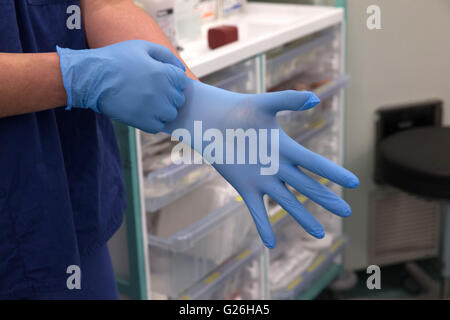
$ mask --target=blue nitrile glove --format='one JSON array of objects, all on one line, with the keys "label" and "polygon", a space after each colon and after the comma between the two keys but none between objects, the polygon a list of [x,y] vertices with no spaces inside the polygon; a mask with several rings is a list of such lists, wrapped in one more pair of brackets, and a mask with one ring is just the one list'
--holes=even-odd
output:
[{"label": "blue nitrile glove", "polygon": [[[309,233],[318,238],[322,238],[324,234],[323,226],[310,214],[287,188],[286,183],[328,210],[342,217],[347,217],[352,213],[349,205],[326,187],[304,173],[298,166],[320,175],[345,187],[354,188],[359,185],[358,178],[350,172],[327,159],[306,149],[293,140],[281,130],[276,120],[276,112],[283,110],[305,110],[313,107],[319,103],[319,99],[311,92],[288,91],[260,94],[240,94],[220,89],[189,79],[185,91],[186,102],[175,120],[167,125],[163,131],[191,146],[207,160],[240,194],[249,208],[262,240],[267,247],[274,248],[276,240],[263,203],[263,195],[267,194],[293,216],[298,223]],[[220,140],[220,135],[226,138],[226,129],[261,129],[279,129],[279,140],[275,133],[267,135],[267,150],[271,150],[273,144],[279,143],[279,166],[269,169],[267,163],[258,157],[257,161],[249,164],[250,156],[249,145],[237,146],[225,140],[226,150],[218,148],[213,152],[211,142]],[[243,151],[247,164],[238,164],[236,156],[238,151]],[[199,134],[205,134],[201,143],[194,143],[195,136]],[[230,150],[235,152],[227,165],[226,158]],[[258,137],[258,143],[263,142],[264,133]],[[202,132],[199,128],[199,122],[193,122],[201,120]],[[221,158],[225,160],[222,164],[218,163]],[[260,174],[265,166],[265,175]],[[232,158],[235,164],[230,164]]]},{"label": "blue nitrile glove", "polygon": [[179,59],[166,47],[153,43],[141,40],[131,40],[96,49],[76,50],[57,48],[60,59],[64,85],[68,96],[67,110],[73,107],[88,108],[146,132],[155,133],[161,131],[166,123],[175,119],[178,112],[177,108],[183,105],[185,100],[183,92],[186,84],[185,68]]}]

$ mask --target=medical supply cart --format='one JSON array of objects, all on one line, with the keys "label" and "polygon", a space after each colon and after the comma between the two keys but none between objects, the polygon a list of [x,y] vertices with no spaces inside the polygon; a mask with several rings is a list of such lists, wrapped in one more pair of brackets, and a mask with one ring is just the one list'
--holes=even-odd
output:
[{"label": "medical supply cart", "polygon": [[[170,155],[174,142],[165,134],[147,134],[117,123],[116,128],[121,150],[128,200],[125,222],[109,244],[122,298],[147,299],[307,299],[315,297],[341,270],[340,257],[347,241],[342,232],[342,220],[297,193],[298,198],[323,225],[327,234],[324,239],[318,240],[311,237],[280,207],[267,198],[266,205],[277,240],[277,247],[271,251],[263,247],[244,202],[233,188],[207,164],[173,164]],[[229,90],[244,93],[258,93],[289,89],[314,91],[322,101],[316,108],[303,112],[283,111],[276,115],[280,125],[291,137],[306,147],[342,165],[343,135],[344,90],[349,80],[344,71],[344,43],[345,39],[344,12],[341,8],[250,2],[238,13],[202,24],[202,38],[182,44],[181,55],[191,69],[203,82]],[[239,41],[213,50],[207,49],[206,32],[209,26],[223,24],[237,25],[239,29]],[[340,195],[340,188],[323,178],[315,177]]]}]

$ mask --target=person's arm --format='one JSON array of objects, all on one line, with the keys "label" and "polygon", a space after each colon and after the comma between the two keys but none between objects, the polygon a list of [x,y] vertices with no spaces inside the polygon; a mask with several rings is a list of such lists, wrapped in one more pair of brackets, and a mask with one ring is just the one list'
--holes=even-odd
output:
[{"label": "person's arm", "polygon": [[[46,110],[65,105],[67,101],[67,95],[63,85],[59,58],[57,53],[20,54],[0,53],[0,118]],[[96,48],[127,40],[136,39],[145,40],[163,45],[169,48],[178,56],[176,50],[153,19],[130,0],[81,0],[87,39],[91,48]],[[187,67],[187,76],[196,79],[195,75]]]},{"label": "person's arm", "polygon": [[[88,44],[90,48],[96,48],[127,40],[144,40],[163,45],[169,48],[175,55],[179,56],[177,51],[154,20],[144,11],[135,5],[132,0],[80,0],[82,13]],[[193,79],[197,79],[186,65],[187,76]]]},{"label": "person's arm", "polygon": [[66,92],[63,86],[59,56],[55,53],[22,54],[0,53],[0,118],[45,110],[65,105],[67,98]]}]

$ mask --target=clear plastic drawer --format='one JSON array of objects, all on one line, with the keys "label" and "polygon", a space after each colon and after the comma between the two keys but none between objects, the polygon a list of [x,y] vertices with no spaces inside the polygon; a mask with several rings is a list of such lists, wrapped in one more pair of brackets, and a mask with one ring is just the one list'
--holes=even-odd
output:
[{"label": "clear plastic drawer", "polygon": [[148,214],[148,241],[150,253],[150,262],[152,290],[158,294],[169,298],[178,296],[182,291],[190,287],[243,248],[249,246],[249,242],[255,238],[255,229],[251,217],[244,202],[240,200],[236,192],[223,178],[219,177],[204,184],[188,194],[155,213]]},{"label": "clear plastic drawer", "polygon": [[332,28],[298,40],[276,49],[269,51],[266,55],[266,76],[265,80],[267,91],[279,91],[279,86],[283,86],[285,82],[296,76],[304,73],[315,74],[332,78],[336,73],[336,61],[334,60],[338,49],[336,40],[337,34],[336,29]]},{"label": "clear plastic drawer", "polygon": [[[308,86],[303,89],[313,91],[320,98],[321,102],[320,104],[313,108],[305,111],[282,111],[277,114],[277,119],[282,129],[290,136],[295,137],[312,128],[322,121],[328,121],[329,119],[338,117],[338,109],[334,106],[339,105],[335,98],[339,98],[341,90],[345,88],[349,81],[348,76],[340,76],[333,79],[321,78],[322,80],[312,87]],[[303,75],[300,77],[293,78],[291,83],[279,89],[282,90],[294,89],[295,85],[300,83],[305,84],[311,83],[313,78],[307,75]]]},{"label": "clear plastic drawer", "polygon": [[152,134],[141,132],[142,165],[144,173],[143,181],[146,211],[153,212],[174,201],[199,186],[213,177],[216,173],[211,166],[207,164],[174,164],[171,157],[171,153],[173,148],[179,141],[171,141],[170,136],[164,133]]},{"label": "clear plastic drawer", "polygon": [[215,171],[210,165],[206,164],[195,165],[193,164],[183,164],[179,165],[173,164],[151,173],[144,178],[144,186],[146,211],[150,212],[154,212],[169,204],[183,196],[217,175]]},{"label": "clear plastic drawer", "polygon": [[[334,264],[334,260],[343,253],[347,240],[345,236],[340,236],[326,239],[320,243],[316,242],[310,244],[304,243],[301,245],[297,243],[302,240],[292,238],[287,244],[290,248],[272,258],[271,254],[269,281],[271,286],[271,298],[280,300],[289,299],[297,299],[300,295],[310,288],[311,284],[317,280],[322,274]],[[283,242],[289,241],[282,239]]]},{"label": "clear plastic drawer", "polygon": [[259,300],[265,298],[265,293],[264,260],[262,243],[259,241],[254,243],[252,247],[244,250],[212,272],[189,290],[180,295],[180,299],[187,300]]},{"label": "clear plastic drawer", "polygon": [[201,78],[201,81],[216,87],[231,91],[243,93],[258,93],[258,84],[256,59],[253,58],[237,64]]}]

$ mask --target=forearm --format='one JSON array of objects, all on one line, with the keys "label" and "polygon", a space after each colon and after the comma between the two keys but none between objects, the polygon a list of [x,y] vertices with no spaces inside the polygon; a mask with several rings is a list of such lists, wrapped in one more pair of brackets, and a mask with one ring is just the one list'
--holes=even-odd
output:
[{"label": "forearm", "polygon": [[[157,43],[166,46],[176,55],[181,59],[177,51],[154,20],[146,13],[135,5],[132,0],[81,0],[82,11],[88,44],[90,48],[94,48],[101,47],[122,41],[139,39]],[[187,66],[186,65],[187,76],[194,79],[197,79]]]},{"label": "forearm", "polygon": [[0,53],[0,118],[45,110],[65,105],[67,101],[67,96],[63,84],[58,54],[54,53],[20,54]]}]

